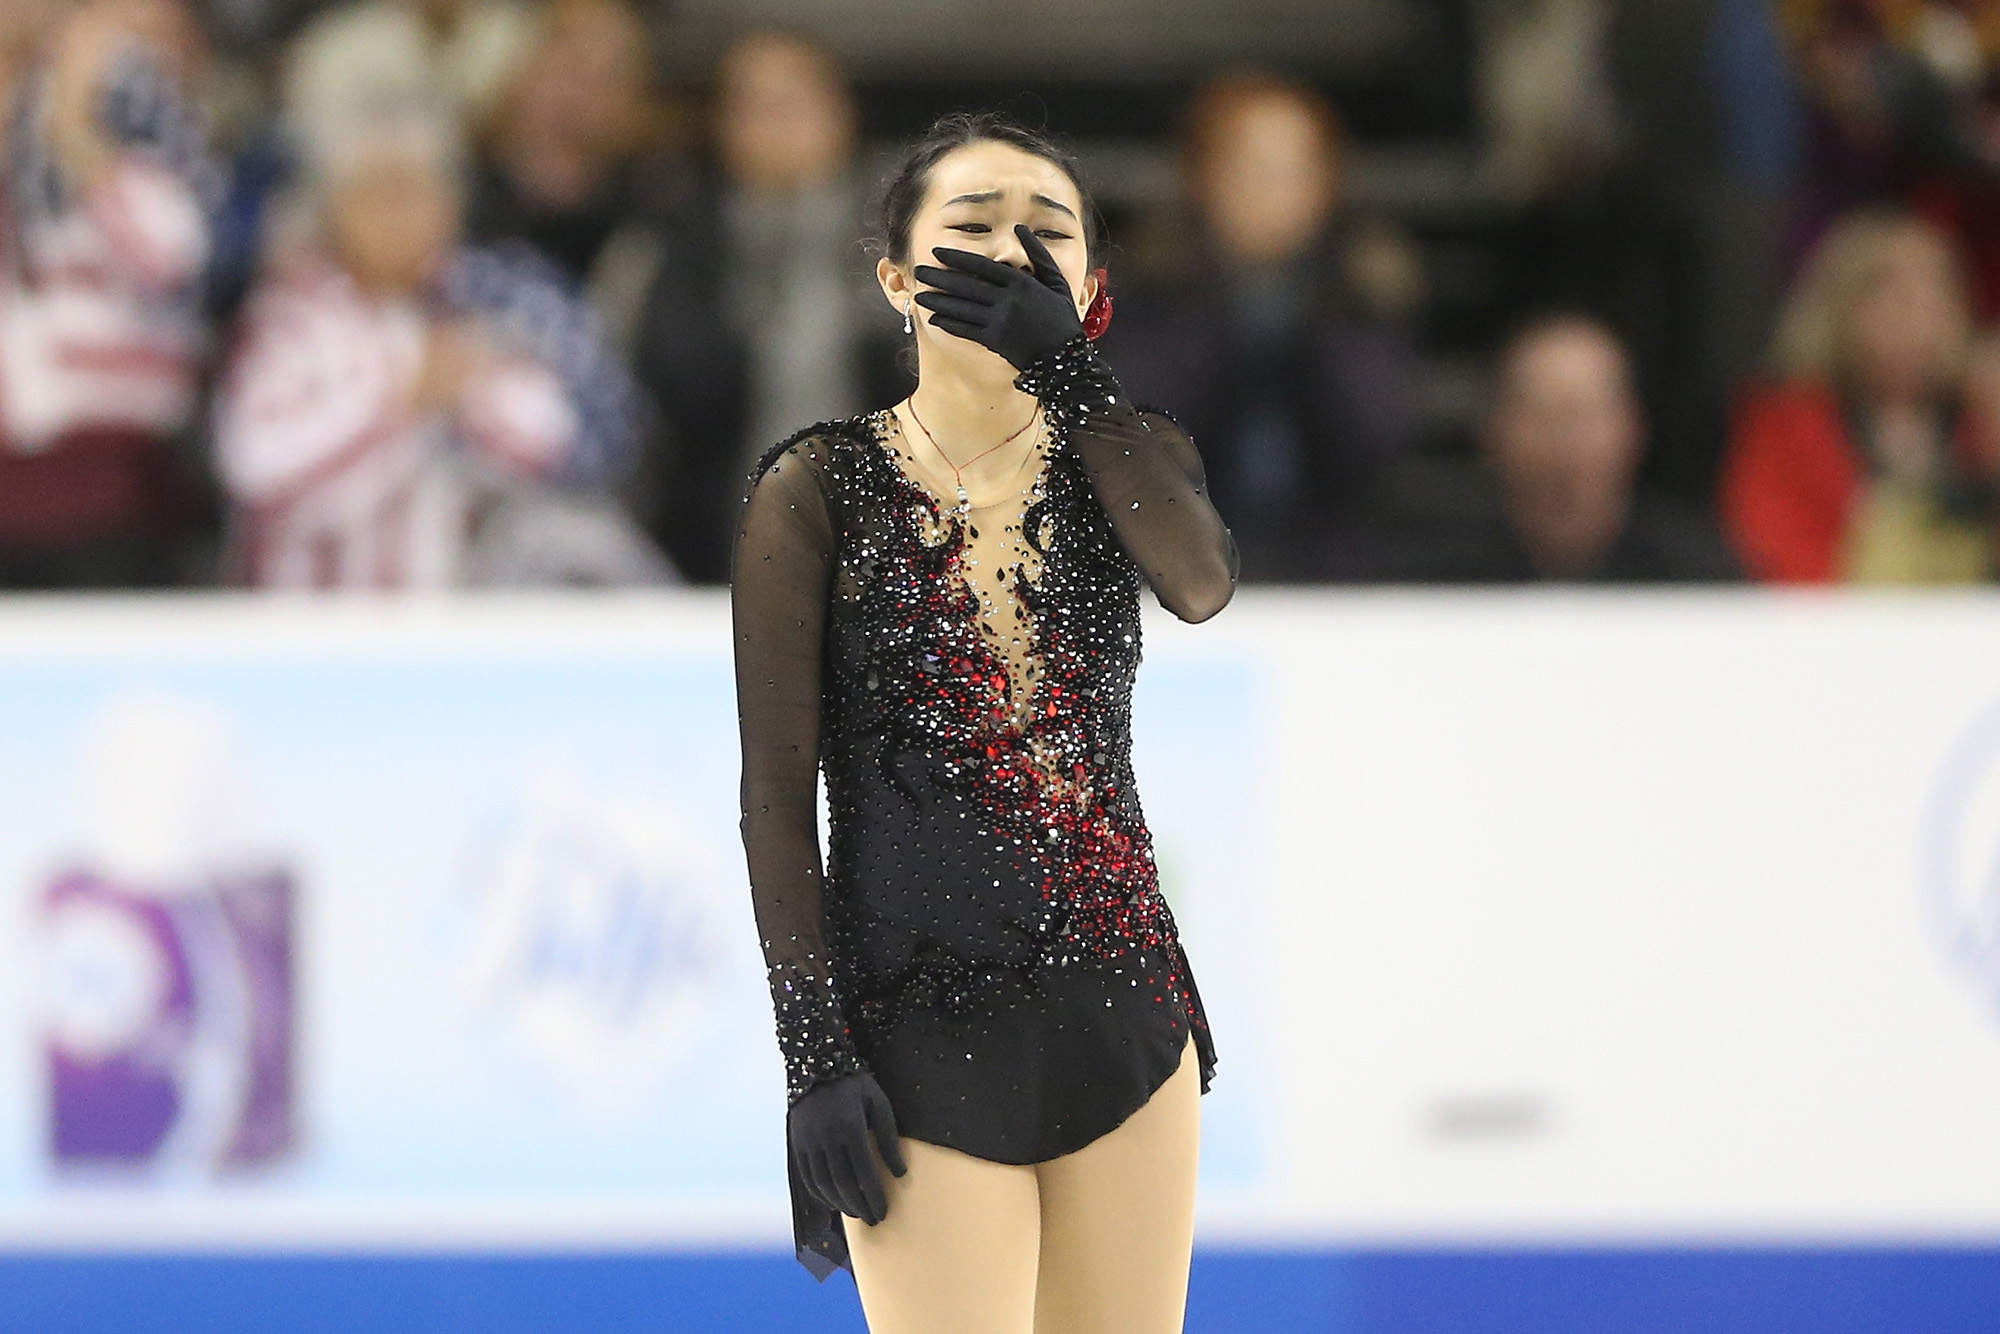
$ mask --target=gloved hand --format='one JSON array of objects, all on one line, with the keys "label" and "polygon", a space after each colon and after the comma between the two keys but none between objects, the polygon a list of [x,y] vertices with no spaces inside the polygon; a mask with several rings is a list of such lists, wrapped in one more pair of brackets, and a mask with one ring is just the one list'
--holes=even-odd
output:
[{"label": "gloved hand", "polygon": [[810,1191],[827,1205],[872,1225],[883,1221],[888,1211],[886,1190],[870,1148],[871,1133],[891,1171],[900,1178],[907,1171],[891,1106],[872,1074],[862,1070],[813,1086],[790,1107],[787,1123],[788,1141],[795,1166]]},{"label": "gloved hand", "polygon": [[918,292],[914,302],[933,313],[932,326],[990,348],[1020,370],[1084,332],[1068,282],[1039,238],[1024,224],[1014,228],[1032,265],[1032,273],[972,252],[949,248],[934,248],[933,255],[947,267],[918,265],[913,276],[936,291]]}]

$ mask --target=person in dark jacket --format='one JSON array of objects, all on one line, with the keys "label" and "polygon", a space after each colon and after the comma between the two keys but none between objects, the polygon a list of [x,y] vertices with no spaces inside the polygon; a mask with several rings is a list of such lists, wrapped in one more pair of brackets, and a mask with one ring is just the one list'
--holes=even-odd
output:
[{"label": "person in dark jacket", "polygon": [[1162,406],[1179,417],[1206,458],[1215,500],[1239,539],[1245,579],[1308,580],[1347,577],[1359,569],[1358,526],[1380,467],[1406,447],[1414,346],[1401,318],[1416,302],[1422,282],[1413,256],[1396,235],[1344,217],[1340,205],[1340,126],[1330,107],[1310,89],[1273,76],[1238,73],[1213,82],[1196,96],[1186,128],[1183,172],[1194,225],[1169,270],[1128,288],[1113,275],[1116,315],[1103,343],[1139,402]]},{"label": "person in dark jacket", "polygon": [[1410,572],[1457,582],[1655,583],[1729,581],[1742,576],[1713,522],[1691,507],[1640,492],[1634,484],[1646,443],[1645,424],[1626,351],[1606,326],[1586,316],[1559,313],[1532,321],[1518,330],[1502,350],[1480,444],[1492,496],[1491,509],[1440,538]]},{"label": "person in dark jacket", "polygon": [[893,402],[907,392],[910,376],[897,365],[899,324],[882,303],[863,247],[863,193],[853,164],[856,111],[845,77],[829,51],[795,34],[760,30],[739,40],[721,61],[716,93],[714,171],[685,177],[663,223],[661,261],[638,326],[634,363],[659,415],[660,439],[637,504],[655,535],[690,581],[721,582],[728,576],[729,548],[748,472],[762,451],[802,423],[830,420]]},{"label": "person in dark jacket", "polygon": [[651,233],[654,184],[675,165],[665,152],[664,115],[654,82],[650,30],[633,0],[554,0],[538,15],[536,38],[503,92],[474,175],[467,208],[467,235],[478,244],[517,239],[529,243],[590,295],[622,343],[626,334],[617,307],[637,303],[624,293],[651,280],[657,260]]}]

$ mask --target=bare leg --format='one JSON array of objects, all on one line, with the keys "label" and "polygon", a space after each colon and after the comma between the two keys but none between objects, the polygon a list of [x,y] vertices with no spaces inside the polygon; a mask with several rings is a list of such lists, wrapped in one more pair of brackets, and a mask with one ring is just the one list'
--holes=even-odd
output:
[{"label": "bare leg", "polygon": [[1181,1334],[1192,1244],[1199,1124],[1199,1070],[1189,1044],[1178,1069],[1141,1109],[1112,1131],[1076,1152],[1036,1165],[1041,1211],[1039,1276],[1035,1302],[1034,1334]]},{"label": "bare leg", "polygon": [[884,1221],[873,1228],[852,1217],[842,1217],[854,1271],[870,1334],[1033,1334],[1039,1241],[1039,1204],[1035,1167],[993,1163],[950,1148],[904,1137],[902,1144],[909,1172],[898,1179],[881,1166],[890,1205]]}]

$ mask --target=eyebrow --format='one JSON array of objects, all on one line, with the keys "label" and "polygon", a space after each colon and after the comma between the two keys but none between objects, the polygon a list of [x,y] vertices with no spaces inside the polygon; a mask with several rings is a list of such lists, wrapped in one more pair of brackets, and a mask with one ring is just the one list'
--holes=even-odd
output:
[{"label": "eyebrow", "polygon": [[[993,202],[1002,197],[1002,192],[997,189],[980,192],[963,194],[945,201],[945,206],[956,204],[981,204]],[[1075,220],[1077,216],[1070,208],[1060,202],[1042,194],[1032,196],[1033,202],[1059,211]]]}]

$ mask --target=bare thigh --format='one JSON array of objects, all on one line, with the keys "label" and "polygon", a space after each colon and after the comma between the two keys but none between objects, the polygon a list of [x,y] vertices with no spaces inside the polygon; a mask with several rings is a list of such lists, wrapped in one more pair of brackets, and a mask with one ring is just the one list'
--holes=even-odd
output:
[{"label": "bare thigh", "polygon": [[1192,1244],[1199,1131],[1199,1068],[1190,1043],[1175,1074],[1127,1121],[1079,1151],[1036,1165],[1041,1207],[1040,1256],[1033,1334],[1181,1334]]},{"label": "bare thigh", "polygon": [[901,1143],[909,1171],[898,1179],[881,1167],[890,1205],[884,1221],[872,1227],[855,1218],[842,1216],[853,1268],[870,1334],[1034,1334],[1040,1223],[1036,1167],[993,1163],[950,1148],[904,1137]]}]

